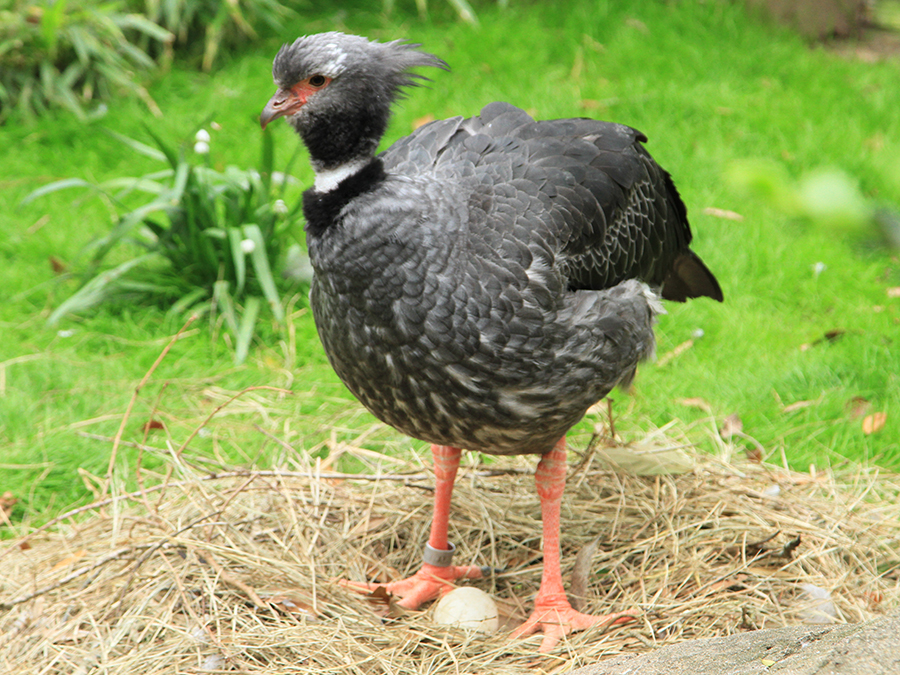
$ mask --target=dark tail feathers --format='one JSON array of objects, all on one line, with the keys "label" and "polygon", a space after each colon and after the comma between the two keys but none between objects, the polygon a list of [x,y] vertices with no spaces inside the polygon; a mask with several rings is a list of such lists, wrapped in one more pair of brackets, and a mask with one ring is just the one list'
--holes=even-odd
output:
[{"label": "dark tail feathers", "polygon": [[667,300],[683,302],[690,298],[709,297],[720,302],[724,299],[719,283],[702,261],[693,251],[687,249],[677,257],[663,283],[661,293],[662,297]]}]

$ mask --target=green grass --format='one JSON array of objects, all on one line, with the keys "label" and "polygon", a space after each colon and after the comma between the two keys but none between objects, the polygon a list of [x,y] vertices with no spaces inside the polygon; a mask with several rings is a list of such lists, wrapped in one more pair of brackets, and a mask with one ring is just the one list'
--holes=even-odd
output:
[{"label": "green grass", "polygon": [[[109,210],[100,199],[69,191],[18,208],[23,196],[49,181],[76,176],[98,181],[155,168],[102,130],[106,128],[143,141],[141,123],[148,120],[164,138],[177,139],[210,114],[221,127],[212,140],[216,163],[250,167],[257,163],[260,139],[256,117],[273,90],[269,68],[279,42],[303,33],[339,29],[385,39],[408,37],[448,60],[454,70],[434,73],[432,87],[415,91],[397,110],[386,143],[408,132],[418,117],[474,114],[490,100],[508,100],[543,118],[588,115],[629,124],[648,134],[650,151],[674,176],[691,213],[696,249],[719,278],[727,298],[724,305],[703,301],[672,307],[659,324],[659,354],[665,355],[701,328],[705,336],[671,362],[642,368],[631,400],[616,393],[617,425],[631,438],[673,419],[702,447],[709,447],[707,412],[678,402],[691,397],[706,400],[717,420],[739,413],[747,432],[778,462],[782,453],[797,467],[853,460],[900,468],[900,302],[885,291],[900,284],[900,262],[873,231],[794,221],[726,180],[733,162],[757,158],[777,162],[794,179],[824,165],[842,168],[876,201],[900,204],[900,64],[850,62],[778,28],[748,17],[736,3],[616,3],[573,0],[566,7],[521,4],[501,12],[491,3],[480,7],[480,29],[454,21],[449,9],[435,7],[430,23],[396,16],[389,21],[361,5],[303,17],[280,37],[235,55],[212,75],[177,68],[148,88],[164,116],[154,120],[140,100],[114,100],[105,118],[85,124],[61,112],[30,125],[11,123],[0,129],[4,176],[0,181],[0,264],[4,270],[0,318],[0,492],[10,490],[22,500],[15,515],[42,518],[68,504],[86,500],[108,469],[111,445],[82,435],[114,436],[136,386],[184,320],[155,307],[110,308],[46,329],[43,320],[74,289],[56,282],[49,258],[76,265],[79,248],[110,227]],[[226,331],[203,322],[173,347],[139,397],[122,439],[141,444],[149,417],[163,420],[167,430],[150,430],[147,445],[177,448],[228,396],[247,387],[269,385],[294,392],[252,391],[221,412],[191,444],[187,459],[264,465],[278,460],[279,445],[256,427],[295,445],[328,454],[322,442],[351,441],[372,424],[329,369],[302,296],[293,301],[292,334],[264,326],[246,365],[234,368]],[[884,429],[867,437],[848,409],[857,396],[888,417]],[[392,450],[423,446],[385,430],[366,439],[367,447]],[[117,478],[131,479],[140,452],[122,445],[117,456]],[[286,123],[275,128],[283,162],[298,142]],[[705,215],[707,206],[736,211],[742,222]],[[801,349],[835,328],[846,331],[840,339]],[[148,449],[139,459],[145,467],[168,461]],[[312,173],[303,161],[296,174],[307,185]],[[783,407],[803,401],[813,402],[790,413]],[[818,261],[828,266],[818,277],[812,271]],[[581,443],[590,423],[578,427]]]}]

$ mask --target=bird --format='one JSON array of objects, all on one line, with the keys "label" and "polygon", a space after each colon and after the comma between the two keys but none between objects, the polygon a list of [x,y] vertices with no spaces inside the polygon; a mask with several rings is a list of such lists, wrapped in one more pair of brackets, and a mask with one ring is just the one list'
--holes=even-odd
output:
[{"label": "bird", "polygon": [[640,362],[653,356],[655,316],[665,311],[659,299],[681,302],[703,296],[722,302],[723,294],[715,277],[692,249],[686,208],[670,176],[645,150],[646,135],[626,125],[583,118],[536,120],[510,103],[492,102],[470,117],[457,116],[427,123],[379,153],[395,102],[429,79],[416,68],[450,69],[444,60],[405,40],[382,42],[336,31],[303,36],[279,48],[272,67],[276,91],[259,115],[262,127],[283,116],[305,144],[316,179],[302,195],[306,240],[313,273],[309,298],[317,331],[332,367],[346,386],[373,415],[404,434],[431,444],[435,481],[433,517],[421,567],[413,576],[387,583],[346,582],[361,593],[381,587],[412,610],[450,590],[457,581],[485,576],[487,568],[453,565],[448,530],[453,486],[463,450],[499,455],[539,455],[535,476],[543,527],[543,571],[532,614],[511,634],[514,639],[542,631],[541,652],[549,652],[570,632],[633,620],[636,609],[594,617],[574,610],[565,596],[560,561],[560,506],[566,478],[566,432],[617,385],[628,387]]}]

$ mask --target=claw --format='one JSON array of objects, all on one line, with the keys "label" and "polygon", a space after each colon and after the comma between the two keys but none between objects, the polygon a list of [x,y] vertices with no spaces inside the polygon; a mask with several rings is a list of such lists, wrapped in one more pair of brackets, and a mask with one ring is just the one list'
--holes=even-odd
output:
[{"label": "claw", "polygon": [[515,639],[531,635],[539,630],[543,632],[544,636],[539,649],[543,654],[552,650],[562,638],[570,633],[587,629],[599,624],[609,627],[626,623],[635,619],[638,611],[631,610],[613,614],[596,616],[589,615],[578,612],[567,604],[556,606],[536,606],[535,610],[526,621],[512,632],[511,637]]},{"label": "claw", "polygon": [[416,609],[424,603],[442,596],[454,588],[458,579],[474,579],[486,576],[485,571],[491,569],[477,566],[458,566],[438,567],[424,562],[422,568],[411,577],[387,583],[372,583],[343,580],[337,581],[341,586],[360,593],[368,593],[383,587],[387,593],[403,598],[396,604],[405,609]]}]

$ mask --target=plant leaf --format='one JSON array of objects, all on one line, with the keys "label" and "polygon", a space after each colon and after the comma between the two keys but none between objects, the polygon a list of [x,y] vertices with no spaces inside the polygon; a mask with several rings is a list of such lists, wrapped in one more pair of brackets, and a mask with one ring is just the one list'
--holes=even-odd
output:
[{"label": "plant leaf", "polygon": [[139,153],[159,161],[166,161],[167,155],[157,149],[123,135],[117,132],[110,130],[106,130],[107,133],[126,145]]},{"label": "plant leaf", "polygon": [[244,236],[254,242],[255,247],[251,254],[251,260],[258,280],[265,296],[276,318],[281,323],[284,319],[284,313],[281,302],[268,261],[266,244],[259,227],[254,224],[243,225]]},{"label": "plant leaf", "polygon": [[234,263],[237,286],[236,292],[239,296],[243,290],[246,277],[246,260],[245,255],[241,246],[242,236],[240,229],[236,228],[228,228],[228,236],[230,243],[233,263]]},{"label": "plant leaf", "polygon": [[250,343],[252,339],[257,318],[260,310],[261,302],[259,298],[255,296],[250,296],[246,300],[239,327],[235,336],[236,341],[235,352],[235,364],[242,364],[246,359],[249,352]]},{"label": "plant leaf", "polygon": [[129,260],[110,270],[102,272],[94,277],[53,311],[47,321],[47,326],[55,326],[62,317],[70,313],[77,313],[93,307],[97,305],[109,296],[111,286],[125,274],[133,268],[159,255],[155,253],[149,253]]},{"label": "plant leaf", "polygon": [[50,183],[39,188],[30,193],[20,202],[20,206],[24,206],[37,199],[43,196],[57,191],[74,187],[84,187],[99,190],[97,186],[82,179],[78,178],[70,178]]}]

